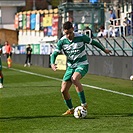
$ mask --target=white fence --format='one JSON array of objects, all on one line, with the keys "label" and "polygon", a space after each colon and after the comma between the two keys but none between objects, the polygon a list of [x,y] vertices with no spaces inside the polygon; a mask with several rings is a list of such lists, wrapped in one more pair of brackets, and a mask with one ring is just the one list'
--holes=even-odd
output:
[{"label": "white fence", "polygon": [[117,19],[112,20],[113,22],[112,26],[110,22],[111,21],[106,21],[105,24],[106,29],[108,32],[108,37],[112,36],[111,35],[111,33],[113,37],[121,36],[119,37],[124,36],[132,35],[133,33],[132,21],[130,19],[131,23],[130,26],[125,26],[123,22],[124,22],[124,20],[120,18],[119,18]]}]

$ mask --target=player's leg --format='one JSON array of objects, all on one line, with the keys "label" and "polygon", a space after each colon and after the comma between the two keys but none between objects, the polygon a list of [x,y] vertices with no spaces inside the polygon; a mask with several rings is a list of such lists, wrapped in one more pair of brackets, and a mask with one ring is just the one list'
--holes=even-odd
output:
[{"label": "player's leg", "polygon": [[8,63],[9,53],[6,53],[6,55],[7,65],[8,67]]},{"label": "player's leg", "polygon": [[27,66],[28,58],[28,54],[26,54],[26,58],[24,66],[25,68]]},{"label": "player's leg", "polygon": [[66,104],[69,109],[73,108],[70,95],[69,92],[70,86],[71,88],[72,82],[70,81],[65,82],[67,81],[63,81],[62,83],[61,92],[64,100]]},{"label": "player's leg", "polygon": [[9,54],[10,53],[6,53],[6,56],[8,60]]},{"label": "player's leg", "polygon": [[61,92],[63,97],[64,101],[68,108],[68,110],[64,113],[61,115],[67,115],[75,113],[74,112],[74,108],[72,104],[71,98],[69,92],[70,86],[71,88],[72,82],[70,81],[65,82],[67,81],[63,81],[62,84]]},{"label": "player's leg", "polygon": [[83,88],[81,82],[80,84],[80,80],[88,71],[88,65],[82,65],[84,66],[80,66],[76,68],[74,73],[73,74],[71,79],[74,85],[80,99],[81,103],[81,105],[87,108],[87,105],[85,96]]},{"label": "player's leg", "polygon": [[31,64],[31,54],[28,55],[29,61],[28,66],[32,65]]},{"label": "player's leg", "polygon": [[74,112],[74,108],[72,104],[71,98],[69,92],[69,90],[72,84],[71,80],[72,72],[73,74],[73,69],[67,68],[66,72],[63,78],[62,86],[61,87],[61,91],[64,101],[68,108],[68,109],[63,115],[73,114]]}]

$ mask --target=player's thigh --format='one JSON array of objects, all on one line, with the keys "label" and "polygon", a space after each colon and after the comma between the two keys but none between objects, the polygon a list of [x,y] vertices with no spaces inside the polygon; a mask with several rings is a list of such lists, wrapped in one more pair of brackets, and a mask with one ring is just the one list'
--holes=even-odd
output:
[{"label": "player's thigh", "polygon": [[63,81],[71,81],[71,78],[75,70],[75,69],[68,67],[67,68],[63,78]]},{"label": "player's thigh", "polygon": [[82,78],[81,74],[78,72],[74,72],[71,78],[72,82],[79,80]]},{"label": "player's thigh", "polygon": [[76,75],[80,77],[81,74],[81,78],[86,75],[88,71],[89,65],[81,65],[79,66],[75,69],[75,73],[80,73],[80,75]]}]

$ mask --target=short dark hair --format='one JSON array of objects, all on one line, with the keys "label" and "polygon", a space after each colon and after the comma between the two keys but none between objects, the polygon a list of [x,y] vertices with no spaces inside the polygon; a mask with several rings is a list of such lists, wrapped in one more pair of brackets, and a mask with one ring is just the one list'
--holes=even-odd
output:
[{"label": "short dark hair", "polygon": [[100,29],[104,29],[103,30],[105,29],[103,25],[102,26],[101,24]]},{"label": "short dark hair", "polygon": [[73,27],[71,22],[69,21],[68,21],[63,24],[63,28],[64,30],[68,30]]}]

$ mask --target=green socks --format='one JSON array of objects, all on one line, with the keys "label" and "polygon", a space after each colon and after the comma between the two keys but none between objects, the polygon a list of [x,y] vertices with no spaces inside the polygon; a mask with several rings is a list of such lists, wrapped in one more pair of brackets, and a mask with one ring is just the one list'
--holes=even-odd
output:
[{"label": "green socks", "polygon": [[84,92],[85,91],[80,91],[82,92],[78,92],[78,95],[82,104],[86,103]]},{"label": "green socks", "polygon": [[3,78],[4,77],[0,78],[0,83],[4,84],[3,83]]},{"label": "green socks", "polygon": [[[86,104],[85,95],[84,96],[84,91],[80,91],[82,92],[78,92],[78,95],[80,99],[81,103],[82,104]],[[72,109],[73,107],[71,99],[67,100],[64,100],[65,103],[69,109]]]},{"label": "green socks", "polygon": [[67,100],[64,100],[65,103],[69,109],[72,109],[73,107],[71,99]]}]

